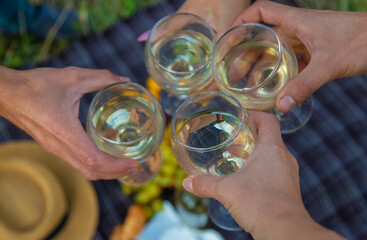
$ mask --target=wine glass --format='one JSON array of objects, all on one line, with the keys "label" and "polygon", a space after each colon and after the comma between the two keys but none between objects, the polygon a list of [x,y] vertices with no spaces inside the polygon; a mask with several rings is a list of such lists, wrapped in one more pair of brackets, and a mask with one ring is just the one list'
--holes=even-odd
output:
[{"label": "wine glass", "polygon": [[188,192],[182,188],[176,188],[174,195],[174,200],[176,209],[182,220],[188,225],[193,228],[201,229],[206,227],[209,221],[208,216],[208,198],[201,198],[194,195]]},{"label": "wine glass", "polygon": [[156,98],[146,89],[138,84],[130,82],[120,82],[109,85],[98,92],[94,97],[88,110],[87,127],[87,132],[100,150],[119,158],[132,158],[140,163],[141,168],[134,172],[126,176],[119,179],[122,183],[134,186],[142,185],[148,182],[159,172],[162,162],[159,147],[163,139],[165,127],[165,117],[161,106]]},{"label": "wine glass", "polygon": [[[257,136],[255,128],[247,112],[238,101],[232,96],[226,93],[217,91],[211,91],[197,94],[184,101],[173,116],[172,125],[171,141],[174,154],[180,165],[189,175],[207,174],[214,175],[227,175],[238,171],[249,157],[254,147]],[[220,204],[216,206],[217,211],[226,213],[226,215],[218,214],[213,214],[211,204],[216,203],[211,200],[209,203],[209,215],[212,221],[221,228],[229,230],[241,230],[239,226],[233,219],[223,205]]]},{"label": "wine glass", "polygon": [[290,133],[296,131],[306,124],[312,115],[313,101],[311,97],[288,113],[282,113],[277,110],[275,106],[276,97],[282,90],[290,79],[297,75],[298,69],[297,58],[290,44],[272,29],[264,25],[256,23],[246,23],[237,26],[227,31],[220,39],[215,46],[213,51],[212,64],[214,76],[219,89],[223,91],[231,94],[239,100],[248,109],[261,110],[265,110],[275,114],[280,121],[280,125],[282,133]]},{"label": "wine glass", "polygon": [[188,98],[188,95],[199,91],[208,85],[212,78],[211,57],[213,48],[215,41],[215,34],[209,25],[201,18],[195,15],[188,13],[175,13],[165,17],[156,23],[150,32],[145,49],[145,61],[148,72],[152,78],[164,91],[161,91],[161,102],[166,113],[171,116],[184,99]]}]

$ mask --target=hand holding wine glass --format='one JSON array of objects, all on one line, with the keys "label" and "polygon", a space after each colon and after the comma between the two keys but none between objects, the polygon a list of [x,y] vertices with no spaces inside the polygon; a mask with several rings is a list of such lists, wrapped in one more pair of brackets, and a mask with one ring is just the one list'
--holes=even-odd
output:
[{"label": "hand holding wine glass", "polygon": [[140,168],[124,177],[119,180],[128,185],[141,185],[147,183],[159,172],[162,161],[159,150],[159,147],[163,139],[165,130],[165,118],[161,106],[155,97],[147,90],[138,84],[130,82],[120,82],[108,86],[99,91],[92,100],[88,113],[87,126],[87,131],[99,149],[116,157],[124,157],[133,159],[140,164]]},{"label": "hand holding wine glass", "polygon": [[188,95],[199,91],[207,86],[210,82],[212,78],[211,59],[211,52],[215,37],[213,30],[204,20],[197,16],[189,13],[175,13],[163,18],[155,24],[149,34],[145,50],[145,59],[147,70],[154,81],[163,89],[161,101],[165,112],[172,116],[178,106]]},{"label": "hand holding wine glass", "polygon": [[299,169],[297,161],[287,149],[282,140],[278,120],[272,115],[264,112],[250,111],[250,114],[258,130],[258,140],[255,148],[243,167],[238,171],[230,175],[222,176],[203,175],[190,176],[183,181],[183,185],[186,190],[198,196],[203,197],[214,198],[221,202],[229,211],[238,224],[246,231],[252,234],[255,239],[344,239],[334,232],[326,229],[314,222],[308,214],[303,204],[301,196],[298,171]]},{"label": "hand holding wine glass", "polygon": [[[256,139],[256,132],[251,120],[247,112],[237,100],[230,95],[223,92],[214,91],[196,94],[185,101],[177,110],[172,121],[172,130],[171,139],[173,151],[177,160],[186,173],[193,175],[202,174],[219,175],[219,176],[231,174],[242,168],[246,163],[254,147]],[[209,206],[209,215],[213,222],[220,227],[229,230],[239,230],[240,228],[228,214],[227,210],[221,205],[214,206],[217,211],[210,211],[215,201],[210,201]]]},{"label": "hand holding wine glass", "polygon": [[237,18],[233,24],[235,26],[244,23],[260,22],[262,21],[277,26],[276,31],[288,40],[295,50],[296,53],[299,57],[298,62],[300,73],[291,80],[277,97],[276,104],[278,109],[283,112],[287,112],[291,109],[305,100],[324,84],[337,78],[359,75],[367,71],[367,51],[366,38],[367,32],[366,28],[367,14],[363,12],[348,12],[326,11],[296,8],[268,1],[257,1],[247,9]]},{"label": "hand holding wine glass", "polygon": [[38,68],[30,70],[16,70],[0,66],[0,87],[2,91],[0,97],[0,115],[8,120],[26,132],[49,152],[58,156],[67,162],[85,177],[91,180],[104,179],[111,179],[123,176],[136,169],[137,165],[134,160],[127,158],[117,158],[100,151],[86,133],[78,118],[80,98],[86,93],[97,91],[109,84],[129,80],[126,78],[120,77],[107,70],[99,70],[74,67],[58,68]]},{"label": "hand holding wine glass", "polygon": [[264,110],[274,113],[280,121],[280,125],[282,133],[290,133],[299,129],[307,123],[311,116],[313,104],[312,97],[308,99],[291,112],[287,113],[282,113],[275,107],[276,99],[279,94],[289,82],[298,72],[296,56],[290,44],[271,28],[262,24],[254,23],[245,23],[232,28],[223,35],[216,44],[213,51],[212,65],[215,78],[218,88],[235,96],[247,109]]},{"label": "hand holding wine glass", "polygon": [[215,31],[217,39],[232,26],[231,25],[238,15],[242,13],[246,8],[250,6],[251,0],[227,0],[223,1],[201,0],[186,0],[182,5],[176,12],[190,13],[198,16],[205,20]]}]

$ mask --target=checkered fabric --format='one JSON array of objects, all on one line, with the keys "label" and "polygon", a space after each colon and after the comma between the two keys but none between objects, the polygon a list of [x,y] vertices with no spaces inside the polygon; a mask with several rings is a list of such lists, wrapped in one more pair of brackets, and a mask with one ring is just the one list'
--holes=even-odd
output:
[{"label": "checkered fabric", "polygon": [[[299,162],[301,188],[304,204],[314,220],[326,227],[334,230],[349,239],[367,239],[367,75],[337,80],[325,85],[314,94],[314,112],[308,124],[297,132],[283,136],[286,145]],[[174,12],[183,2],[170,0],[159,4],[152,8],[141,11],[128,20],[119,22],[107,31],[103,33],[76,40],[67,51],[41,66],[54,67],[76,66],[91,68],[109,69],[116,74],[129,77],[134,81],[144,84],[148,76],[144,66],[143,52],[144,44],[135,41],[139,35],[152,27],[157,20],[164,16]],[[108,239],[114,226],[124,221],[127,208],[131,203],[129,199],[121,193],[120,185],[115,181],[95,181],[93,183],[98,194],[100,210],[100,222],[94,239]],[[0,142],[21,139],[30,139],[29,136],[4,119],[0,119]],[[93,94],[88,94],[82,98],[80,106],[80,120],[84,125],[87,114],[87,110]],[[237,232],[228,232],[219,230],[226,239],[252,239],[250,235],[243,231]],[[293,5],[299,1],[287,1]]]}]

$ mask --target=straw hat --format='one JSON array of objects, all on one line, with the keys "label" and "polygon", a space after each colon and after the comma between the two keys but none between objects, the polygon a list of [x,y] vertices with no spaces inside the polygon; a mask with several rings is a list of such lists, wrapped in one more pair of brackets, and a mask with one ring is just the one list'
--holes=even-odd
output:
[{"label": "straw hat", "polygon": [[44,239],[51,236],[55,239],[63,240],[76,239],[80,240],[93,238],[98,222],[98,204],[96,194],[91,183],[64,161],[57,157],[47,152],[36,143],[29,141],[12,142],[0,145],[0,239]]}]

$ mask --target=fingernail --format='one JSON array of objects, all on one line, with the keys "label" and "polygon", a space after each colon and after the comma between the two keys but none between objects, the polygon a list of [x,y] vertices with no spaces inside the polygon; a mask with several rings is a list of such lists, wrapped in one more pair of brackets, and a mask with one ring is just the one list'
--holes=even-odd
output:
[{"label": "fingernail", "polygon": [[287,112],[294,108],[296,106],[296,102],[292,97],[288,96],[285,96],[281,98],[279,103],[280,107],[283,111]]},{"label": "fingernail", "polygon": [[147,40],[150,32],[150,30],[149,30],[145,32],[140,35],[137,39],[138,42],[143,42]]},{"label": "fingernail", "polygon": [[186,191],[193,193],[192,181],[192,177],[188,176],[190,177],[185,178],[182,183],[182,184]]},{"label": "fingernail", "polygon": [[127,174],[130,174],[135,172],[139,170],[139,168],[137,167],[131,167],[133,168],[129,168],[127,171]]},{"label": "fingernail", "polygon": [[120,81],[124,82],[128,82],[130,80],[126,77],[119,76]]}]

